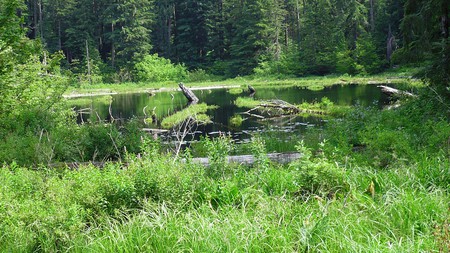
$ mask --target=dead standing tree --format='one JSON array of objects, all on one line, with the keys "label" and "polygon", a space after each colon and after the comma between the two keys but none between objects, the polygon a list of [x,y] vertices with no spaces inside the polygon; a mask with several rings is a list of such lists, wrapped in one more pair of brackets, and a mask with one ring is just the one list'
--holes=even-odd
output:
[{"label": "dead standing tree", "polygon": [[195,94],[188,88],[182,83],[179,83],[179,86],[181,90],[187,99],[188,99],[190,105],[191,104],[196,104],[199,100]]}]

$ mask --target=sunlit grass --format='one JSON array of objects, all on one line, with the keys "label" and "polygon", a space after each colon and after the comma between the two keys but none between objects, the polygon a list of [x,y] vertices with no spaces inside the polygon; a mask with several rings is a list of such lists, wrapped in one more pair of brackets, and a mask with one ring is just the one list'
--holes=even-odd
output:
[{"label": "sunlit grass", "polygon": [[191,105],[184,109],[174,114],[167,117],[162,120],[161,125],[162,127],[167,129],[172,128],[172,127],[182,123],[185,120],[190,117],[192,117],[197,121],[204,123],[208,123],[212,120],[205,114],[208,109],[211,109],[215,107],[211,106],[206,105],[208,104],[201,103],[199,104],[195,104]]},{"label": "sunlit grass", "polygon": [[[174,162],[172,156],[156,155],[150,149],[145,157],[130,159],[126,168],[113,163],[100,170],[92,166],[84,167],[74,171],[31,170],[14,166],[3,167],[0,173],[0,233],[0,251],[37,251],[110,252],[122,251],[177,252],[182,251],[205,252],[239,251],[248,252],[301,252],[308,251],[331,252],[397,252],[406,250],[412,252],[437,252],[444,241],[436,236],[438,226],[443,226],[449,217],[448,208],[450,197],[446,185],[421,171],[439,164],[441,157],[429,158],[428,162],[409,165],[401,163],[387,170],[375,170],[369,167],[360,167],[352,162],[340,165],[319,156],[301,159],[285,166],[271,164],[263,169],[224,164],[220,168],[223,172],[220,177],[209,177],[204,173],[209,169],[195,164]],[[323,172],[331,172],[338,169],[339,180],[329,179]],[[376,182],[374,196],[365,192],[370,182]],[[309,188],[310,183],[318,185],[324,192]],[[447,168],[449,162],[445,162],[440,169]]]}]

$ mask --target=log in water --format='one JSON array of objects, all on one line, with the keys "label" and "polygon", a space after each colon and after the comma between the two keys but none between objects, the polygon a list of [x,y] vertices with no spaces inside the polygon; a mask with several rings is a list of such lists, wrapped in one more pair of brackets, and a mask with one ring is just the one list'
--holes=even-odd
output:
[{"label": "log in water", "polygon": [[[273,162],[284,164],[291,162],[298,159],[302,157],[303,156],[299,153],[269,153],[268,155],[267,153],[267,158]],[[228,163],[235,163],[245,165],[251,165],[255,163],[256,159],[254,155],[238,155],[234,156],[228,156],[227,159]],[[194,158],[191,160],[195,163],[199,163],[205,166],[209,166],[209,159],[207,158]]]}]

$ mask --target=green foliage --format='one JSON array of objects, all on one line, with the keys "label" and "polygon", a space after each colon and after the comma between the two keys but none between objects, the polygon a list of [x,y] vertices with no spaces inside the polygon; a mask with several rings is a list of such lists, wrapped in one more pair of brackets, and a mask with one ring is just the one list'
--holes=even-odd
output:
[{"label": "green foliage", "polygon": [[230,153],[234,147],[233,147],[231,139],[225,136],[221,136],[221,137],[213,139],[206,138],[204,141],[204,144],[207,151],[207,155],[209,162],[209,166],[206,171],[207,175],[213,178],[217,178],[224,177],[226,172],[228,162],[227,157]]},{"label": "green foliage", "polygon": [[356,48],[355,53],[358,65],[355,67],[359,70],[358,72],[362,74],[367,74],[365,73],[371,74],[378,73],[381,69],[382,63],[378,56],[376,52],[376,48],[373,42],[373,39],[369,36],[360,36],[356,42]]},{"label": "green foliage", "polygon": [[259,137],[252,137],[251,142],[251,151],[255,158],[254,168],[260,173],[268,170],[269,168],[269,160],[266,154],[267,154],[266,147],[265,143],[263,139]]},{"label": "green foliage", "polygon": [[299,64],[299,49],[297,45],[291,44],[292,45],[283,48],[283,49],[278,58],[270,58],[266,60],[259,62],[257,67],[253,68],[254,75],[257,77],[278,76],[282,78],[289,76],[301,76],[305,74],[305,68]]},{"label": "green foliage", "polygon": [[257,100],[256,100],[252,98],[246,97],[238,97],[235,102],[236,106],[246,108],[252,108],[257,106],[262,102]]},{"label": "green foliage", "polygon": [[391,166],[400,160],[404,159],[409,161],[415,158],[418,149],[423,150],[431,154],[445,147],[450,131],[446,115],[445,109],[441,107],[439,102],[432,102],[428,99],[416,99],[406,102],[405,100],[403,106],[396,110],[388,110],[380,112],[372,108],[359,108],[349,113],[347,113],[343,120],[333,120],[330,124],[325,138],[338,147],[338,152],[334,155],[350,155],[352,150],[359,151],[353,156],[374,166],[383,168]]},{"label": "green foliage", "polygon": [[207,82],[214,81],[219,79],[220,81],[220,78],[214,75],[210,74],[206,71],[202,69],[195,69],[197,70],[189,71],[186,78],[189,82]]},{"label": "green foliage", "polygon": [[336,53],[336,71],[339,73],[344,74],[348,74],[353,75],[357,73],[358,72],[356,64],[354,60],[351,56],[351,51],[349,50],[344,50]]},{"label": "green foliage", "polygon": [[[322,155],[314,157],[310,149],[304,146],[303,142],[300,142],[296,149],[302,154],[302,158],[290,165],[299,172],[296,181],[299,188],[298,193],[301,198],[308,198],[314,195],[322,197],[334,198],[335,194],[343,195],[350,190],[345,170],[343,168],[332,162],[327,160],[327,158]],[[322,144],[323,147],[326,144]]]},{"label": "green foliage", "polygon": [[241,126],[244,119],[243,119],[241,115],[235,115],[229,119],[229,122],[231,126],[235,127],[239,127]]},{"label": "green foliage", "polygon": [[183,65],[177,64],[172,64],[170,60],[163,58],[157,56],[159,55],[156,54],[145,56],[142,61],[137,62],[135,65],[135,80],[143,82],[152,82],[175,81],[179,81],[185,78],[188,73],[186,69]]}]

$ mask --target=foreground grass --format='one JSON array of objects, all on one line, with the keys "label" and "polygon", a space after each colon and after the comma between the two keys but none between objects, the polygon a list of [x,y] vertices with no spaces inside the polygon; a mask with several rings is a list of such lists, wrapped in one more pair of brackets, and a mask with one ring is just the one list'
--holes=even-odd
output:
[{"label": "foreground grass", "polygon": [[[220,147],[225,143],[215,142],[209,154],[213,162],[210,167],[176,161],[172,156],[158,155],[152,147],[142,159],[129,158],[127,167],[112,163],[100,170],[92,165],[74,170],[32,170],[15,166],[3,167],[0,172],[0,251],[26,251],[117,252],[139,251],[162,252],[182,251],[205,252],[293,252],[297,251],[338,252],[436,252],[447,243],[448,236],[436,228],[448,226],[450,195],[448,191],[448,169],[450,165],[445,157],[424,155],[413,163],[398,163],[384,170],[358,166],[350,161],[344,164],[338,164],[320,155],[315,156],[307,149],[300,147],[305,157],[286,166],[270,164],[264,158],[260,144],[253,150],[259,159],[252,168],[224,163]],[[369,185],[374,185],[373,192],[366,192]]]}]

